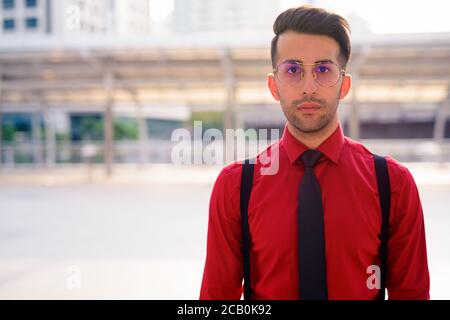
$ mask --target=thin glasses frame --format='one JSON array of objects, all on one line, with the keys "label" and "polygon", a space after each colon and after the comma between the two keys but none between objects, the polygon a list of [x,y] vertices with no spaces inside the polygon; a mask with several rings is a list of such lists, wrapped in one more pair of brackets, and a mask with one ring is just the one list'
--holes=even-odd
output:
[{"label": "thin glasses frame", "polygon": [[[319,81],[317,79],[316,70],[314,67],[312,70],[314,80],[320,85],[324,87],[332,87],[338,83],[342,77],[346,74],[346,70],[342,68],[336,63],[331,60],[316,61],[315,63],[307,64],[297,60],[286,60],[276,66],[277,67],[271,71],[273,71],[273,75],[276,75],[279,80],[282,81],[279,77],[278,74],[279,74],[278,70],[281,65],[286,64],[296,64],[302,67],[305,66],[316,66],[326,64],[332,64],[336,66],[339,70],[339,75],[336,81],[333,83],[329,85],[325,85]],[[303,80],[305,74],[301,74],[300,76],[300,80]]]}]

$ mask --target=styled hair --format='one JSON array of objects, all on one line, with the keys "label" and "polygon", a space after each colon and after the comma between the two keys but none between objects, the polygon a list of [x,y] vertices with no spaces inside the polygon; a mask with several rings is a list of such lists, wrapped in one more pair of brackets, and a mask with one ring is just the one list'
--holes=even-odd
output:
[{"label": "styled hair", "polygon": [[283,33],[287,31],[293,31],[306,34],[327,36],[333,38],[339,44],[340,50],[340,59],[341,67],[345,68],[351,56],[350,29],[349,25],[346,19],[339,15],[321,8],[313,7],[309,5],[305,5],[299,7],[287,9],[278,16],[274,22],[273,29],[275,35],[271,43],[271,57],[273,69],[276,67],[276,59],[278,38]]}]

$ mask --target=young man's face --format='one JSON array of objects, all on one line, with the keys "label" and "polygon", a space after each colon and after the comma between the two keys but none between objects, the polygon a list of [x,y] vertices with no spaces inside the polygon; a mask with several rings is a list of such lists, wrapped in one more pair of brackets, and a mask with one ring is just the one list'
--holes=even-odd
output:
[{"label": "young man's face", "polygon": [[[283,111],[290,125],[304,133],[316,133],[337,123],[337,108],[339,101],[345,97],[350,90],[351,82],[351,75],[341,76],[337,82],[331,86],[320,85],[313,76],[313,69],[326,73],[327,68],[319,69],[314,66],[304,66],[304,77],[293,84],[281,81],[281,66],[274,75],[268,75],[268,84],[272,95],[281,105]],[[338,59],[340,51],[339,45],[333,38],[325,36],[304,34],[291,31],[287,31],[279,36],[277,47],[276,64],[277,66],[289,60],[301,62],[305,64],[313,64],[320,61],[331,61],[338,65],[340,70],[342,66]],[[292,67],[288,72],[290,76],[299,70]]]}]

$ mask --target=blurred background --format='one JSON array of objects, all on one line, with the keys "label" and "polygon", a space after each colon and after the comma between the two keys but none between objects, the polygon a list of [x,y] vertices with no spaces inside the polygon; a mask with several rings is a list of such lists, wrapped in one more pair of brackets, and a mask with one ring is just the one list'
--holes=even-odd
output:
[{"label": "blurred background", "polygon": [[[195,137],[194,121],[201,121],[200,135],[208,129],[283,129],[285,121],[284,115],[266,87],[266,74],[271,72],[270,51],[273,21],[283,9],[308,3],[333,10],[347,18],[351,26],[353,55],[347,70],[353,77],[352,93],[340,104],[339,117],[346,135],[363,143],[373,152],[393,156],[409,168],[417,182],[424,209],[432,286],[431,297],[437,299],[449,299],[450,276],[449,235],[450,217],[450,22],[446,15],[448,3],[441,1],[372,1],[202,0],[0,0],[0,299],[81,299],[198,299],[205,255],[209,197],[215,179],[226,161],[216,164],[174,164],[171,157],[176,141],[172,141],[173,131],[182,127]],[[188,148],[205,148],[201,135],[198,144],[188,143]]]}]

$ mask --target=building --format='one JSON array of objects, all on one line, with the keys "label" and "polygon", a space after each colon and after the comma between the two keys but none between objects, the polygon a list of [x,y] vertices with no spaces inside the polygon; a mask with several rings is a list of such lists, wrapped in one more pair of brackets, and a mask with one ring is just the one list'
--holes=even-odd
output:
[{"label": "building", "polygon": [[115,20],[113,23],[114,27],[114,33],[120,36],[131,35],[148,35],[151,31],[151,24],[150,13],[149,0],[115,0],[113,3],[113,9]]},{"label": "building", "polygon": [[[18,24],[4,21],[22,21],[34,12],[37,19],[58,15],[54,12],[80,8],[82,20],[65,20],[81,34],[128,33],[127,28],[121,30],[114,14],[100,19],[98,24],[89,22],[96,12],[125,12],[120,1],[95,1],[97,6],[82,0],[36,1],[36,7],[28,8],[25,0],[1,0],[2,26],[16,26],[1,36],[0,47],[0,122],[2,126],[0,141],[0,167],[20,162],[52,165],[72,161],[84,142],[97,139],[99,159],[110,169],[119,154],[130,161],[152,162],[160,154],[170,154],[170,142],[158,147],[154,140],[167,140],[173,127],[186,126],[196,113],[204,112],[215,123],[222,121],[222,128],[283,128],[284,116],[267,90],[266,76],[272,69],[270,61],[271,19],[267,19],[268,26],[258,25],[249,13],[259,17],[273,9],[264,1],[244,1],[241,8],[248,13],[236,13],[237,19],[231,18],[238,2],[230,1],[176,1],[173,21],[178,21],[180,31],[170,36],[132,37],[34,37],[23,41],[24,37],[11,35],[25,33]],[[398,160],[450,160],[450,33],[369,35],[364,28],[358,27],[362,32],[353,39],[353,55],[347,71],[353,76],[352,94],[342,101],[340,119],[346,134],[355,139],[365,139],[368,146],[375,145],[375,152],[394,155]],[[121,121],[124,136],[135,138],[131,145],[114,140],[115,119]],[[55,25],[59,23],[38,20],[37,25],[46,28],[36,32],[56,34]],[[230,13],[225,20],[212,21],[221,11]],[[60,35],[72,35],[76,33],[60,27]],[[210,5],[210,15],[200,7]],[[268,32],[245,33],[263,28]],[[127,1],[144,6],[145,2]],[[157,123],[146,121],[157,118]],[[219,36],[224,30],[227,37]],[[180,22],[185,18],[184,29]]]},{"label": "building", "polygon": [[1,25],[0,34],[5,35],[14,34],[12,35],[23,34],[48,34],[51,30],[51,24],[50,26],[51,16],[49,10],[50,6],[48,4],[49,1],[37,0],[2,0],[0,8]]},{"label": "building", "polygon": [[[137,154],[142,161],[154,161],[153,155],[166,154],[170,157],[170,132],[165,137],[166,144],[159,147],[148,139],[157,139],[162,123],[146,123],[146,119],[158,118],[165,121],[164,127],[184,126],[194,112],[209,112],[213,115],[222,114],[223,128],[282,128],[284,121],[283,113],[267,91],[266,76],[271,69],[269,44],[272,36],[262,34],[258,37],[231,37],[226,41],[210,34],[196,35],[178,35],[171,37],[151,38],[145,41],[108,41],[67,39],[62,45],[54,39],[18,44],[14,47],[6,42],[0,42],[1,89],[0,114],[3,132],[2,161],[6,163],[16,163],[15,151],[28,155],[27,162],[53,164],[71,160],[65,146],[60,144],[58,133],[70,132],[72,144],[68,147],[74,155],[83,141],[99,139],[99,153],[110,168],[114,160],[114,154]],[[374,151],[383,154],[390,154],[401,160],[448,160],[450,155],[449,139],[450,135],[450,36],[446,33],[439,34],[377,35],[354,43],[353,54],[348,71],[353,77],[352,94],[341,103],[340,119],[346,134],[355,139],[364,139],[367,146],[375,146]],[[136,137],[132,149],[114,140],[114,119],[127,118],[122,124],[125,131],[130,129],[130,137]],[[76,135],[77,127],[89,128],[90,136]],[[133,128],[130,128],[130,119],[134,119]],[[168,122],[168,116],[177,117]]]},{"label": "building", "polygon": [[272,29],[272,22],[280,11],[281,6],[280,1],[266,0],[248,0],[244,1],[238,0],[219,1],[201,0],[175,0],[174,4],[173,19],[173,28],[175,32],[180,33],[209,32],[216,32],[237,31],[241,32],[252,31],[258,31],[270,34]]},{"label": "building", "polygon": [[125,36],[134,35],[145,35],[150,33],[150,16],[148,0],[87,0],[1,0],[0,11],[1,25],[0,32],[1,36],[11,37],[35,35],[45,35],[63,37],[78,35],[92,36],[99,35]]}]

